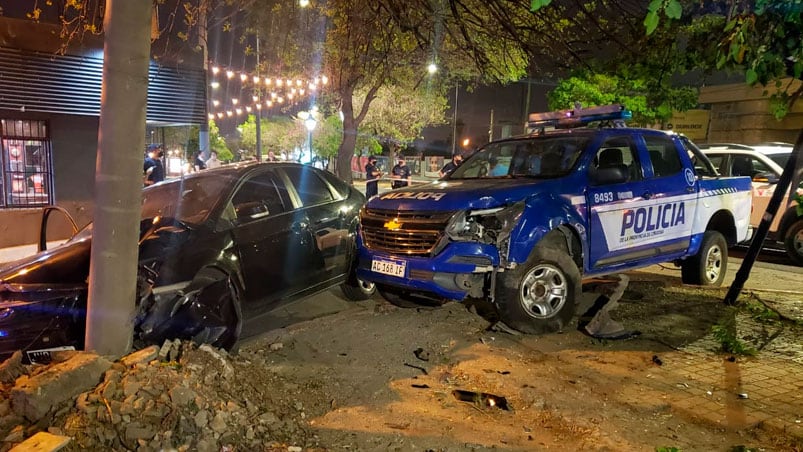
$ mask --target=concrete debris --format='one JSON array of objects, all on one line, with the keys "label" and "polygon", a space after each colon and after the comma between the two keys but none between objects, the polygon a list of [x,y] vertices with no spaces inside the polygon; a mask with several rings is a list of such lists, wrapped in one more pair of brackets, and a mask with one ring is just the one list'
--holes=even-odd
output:
[{"label": "concrete debris", "polygon": [[25,370],[24,366],[22,364],[22,353],[18,350],[13,353],[11,357],[0,363],[0,383],[5,384],[13,383],[17,378],[24,374]]},{"label": "concrete debris", "polygon": [[156,345],[147,347],[132,353],[121,359],[121,363],[128,368],[137,364],[144,364],[150,362],[158,356],[159,349]]},{"label": "concrete debris", "polygon": [[[69,446],[73,450],[166,450],[187,451],[256,450],[267,444],[304,444],[301,450],[317,448],[319,439],[308,431],[304,404],[296,396],[307,389],[274,374],[264,363],[265,372],[255,376],[247,358],[229,356],[225,351],[188,342],[166,341],[168,352],[158,355],[165,347],[150,347],[133,353],[112,364],[102,358],[81,352],[63,363],[37,367],[22,365],[25,372],[34,376],[18,378],[16,386],[0,387],[0,452],[7,452],[13,447],[21,447],[26,437],[40,433],[73,440]],[[253,379],[277,391],[248,390]],[[171,351],[176,354],[177,361],[170,360]],[[48,402],[34,396],[42,393]],[[87,383],[78,385],[77,378]],[[56,393],[69,395],[60,398]]]},{"label": "concrete debris", "polygon": [[47,370],[32,377],[24,376],[19,378],[11,392],[11,399],[14,412],[25,417],[31,421],[36,422],[55,407],[98,384],[101,376],[112,364],[104,358],[92,353],[80,353],[68,360],[54,365]]},{"label": "concrete debris", "polygon": [[13,448],[10,452],[55,452],[63,448],[71,441],[70,437],[43,432],[38,432],[32,436]]}]

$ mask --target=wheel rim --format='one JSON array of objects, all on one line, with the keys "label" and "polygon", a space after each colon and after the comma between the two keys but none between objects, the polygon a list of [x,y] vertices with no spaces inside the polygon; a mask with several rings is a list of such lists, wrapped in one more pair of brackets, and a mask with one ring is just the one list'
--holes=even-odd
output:
[{"label": "wheel rim", "polygon": [[793,238],[792,244],[794,249],[798,256],[803,257],[803,227],[796,232]]},{"label": "wheel rim", "polygon": [[375,290],[375,284],[371,282],[365,281],[358,278],[357,280],[358,284],[358,286],[362,292],[368,294],[372,294]]},{"label": "wheel rim", "polygon": [[712,246],[706,255],[705,266],[705,276],[708,281],[717,281],[721,273],[722,269],[723,256],[722,249],[718,246]]},{"label": "wheel rim", "polygon": [[528,272],[522,282],[519,295],[520,302],[524,310],[532,317],[538,319],[550,318],[558,313],[566,302],[568,294],[568,286],[567,279],[562,271],[554,265],[548,264],[539,264]]}]

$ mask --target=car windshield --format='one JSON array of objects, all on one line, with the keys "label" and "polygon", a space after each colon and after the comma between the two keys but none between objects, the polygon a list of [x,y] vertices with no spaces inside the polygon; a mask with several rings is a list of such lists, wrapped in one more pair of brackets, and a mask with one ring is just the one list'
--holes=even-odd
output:
[{"label": "car windshield", "polygon": [[776,163],[782,168],[785,168],[788,161],[791,155],[791,153],[779,153],[775,154],[771,154],[767,155],[768,157]]},{"label": "car windshield", "polygon": [[550,178],[561,177],[569,172],[588,143],[589,137],[572,135],[570,136],[542,136],[523,139],[491,143],[470,157],[450,175],[448,179],[471,179],[476,178],[523,177]]},{"label": "car windshield", "polygon": [[197,177],[182,179],[155,185],[143,191],[142,219],[153,218],[157,216],[174,218],[188,224],[199,224],[205,221],[225,191],[226,187],[232,184],[231,179],[223,175],[210,173]]}]

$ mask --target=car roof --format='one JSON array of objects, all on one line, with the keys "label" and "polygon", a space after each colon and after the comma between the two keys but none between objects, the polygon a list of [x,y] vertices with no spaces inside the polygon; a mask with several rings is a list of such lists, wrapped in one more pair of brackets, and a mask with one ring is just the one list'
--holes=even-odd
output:
[{"label": "car roof", "polygon": [[757,152],[766,155],[791,153],[794,148],[790,143],[773,142],[771,143],[763,143],[756,145],[747,145],[731,143],[717,143],[701,144],[697,146],[705,152],[711,152],[715,153],[720,152],[729,152],[738,151]]}]

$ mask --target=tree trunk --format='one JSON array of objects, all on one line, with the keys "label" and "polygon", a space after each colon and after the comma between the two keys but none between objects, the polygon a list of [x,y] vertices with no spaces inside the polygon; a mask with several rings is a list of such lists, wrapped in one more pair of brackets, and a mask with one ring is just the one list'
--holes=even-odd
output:
[{"label": "tree trunk", "polygon": [[104,21],[105,42],[95,188],[95,204],[87,312],[86,349],[106,355],[120,356],[128,352],[132,345],[138,250],[139,222],[141,207],[142,170],[144,150],[151,21],[151,2],[123,0],[107,0]]},{"label": "tree trunk", "polygon": [[351,185],[353,179],[352,177],[351,162],[355,152],[358,124],[354,116],[353,99],[350,91],[342,94],[343,101],[342,110],[344,116],[343,123],[343,138],[338,150],[337,157],[337,175]]}]

